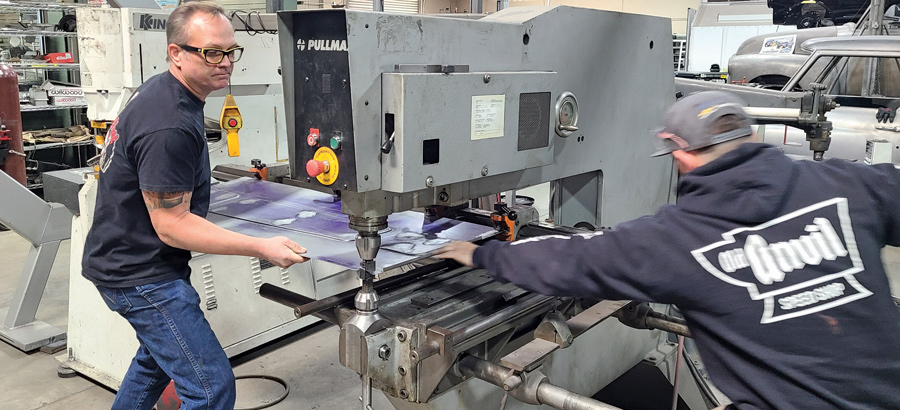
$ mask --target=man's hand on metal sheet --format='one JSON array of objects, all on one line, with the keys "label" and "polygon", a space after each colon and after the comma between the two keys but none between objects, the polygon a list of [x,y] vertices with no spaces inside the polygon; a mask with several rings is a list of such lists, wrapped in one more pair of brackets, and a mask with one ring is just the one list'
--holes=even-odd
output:
[{"label": "man's hand on metal sheet", "polygon": [[260,246],[261,258],[267,260],[276,265],[282,268],[286,268],[294,264],[306,262],[310,259],[301,255],[306,253],[306,249],[296,243],[285,237],[280,237],[266,239],[262,239]]},{"label": "man's hand on metal sheet", "polygon": [[479,246],[469,242],[455,241],[435,251],[434,256],[441,259],[453,259],[463,265],[470,267],[474,267],[473,256],[474,252]]}]

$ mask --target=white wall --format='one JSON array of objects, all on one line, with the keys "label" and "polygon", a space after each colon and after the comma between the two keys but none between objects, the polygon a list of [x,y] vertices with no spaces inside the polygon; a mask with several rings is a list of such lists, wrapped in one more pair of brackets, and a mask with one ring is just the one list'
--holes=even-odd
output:
[{"label": "white wall", "polygon": [[701,0],[510,0],[510,7],[523,6],[546,5],[564,5],[605,10],[628,12],[629,13],[650,15],[671,18],[673,34],[682,35],[686,33],[687,12],[689,8],[698,9]]},{"label": "white wall", "polygon": [[705,3],[699,8],[691,29],[690,42],[688,46],[688,62],[687,71],[700,72],[709,71],[711,64],[719,64],[722,71],[726,70],[728,61],[736,52],[739,47],[746,39],[758,35],[790,30],[795,30],[794,26],[782,26],[774,25],[772,21],[772,11],[768,7],[766,1],[740,1]]},{"label": "white wall", "polygon": [[767,25],[763,26],[738,26],[716,27],[695,27],[692,32],[688,49],[690,54],[686,71],[701,72],[709,71],[711,64],[719,64],[722,71],[727,69],[728,60],[735,54],[742,43],[749,38],[761,34],[774,33],[778,31],[796,30],[795,27],[788,26]]},{"label": "white wall", "polygon": [[237,10],[265,12],[266,10],[266,4],[265,0],[216,0],[216,2],[222,5],[227,10]]}]

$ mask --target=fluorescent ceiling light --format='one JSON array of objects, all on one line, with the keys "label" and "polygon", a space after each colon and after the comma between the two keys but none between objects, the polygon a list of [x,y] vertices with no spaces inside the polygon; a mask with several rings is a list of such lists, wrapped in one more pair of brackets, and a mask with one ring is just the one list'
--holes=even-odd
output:
[{"label": "fluorescent ceiling light", "polygon": [[717,18],[717,22],[772,22],[772,14],[759,14],[737,15],[724,15],[720,14]]}]

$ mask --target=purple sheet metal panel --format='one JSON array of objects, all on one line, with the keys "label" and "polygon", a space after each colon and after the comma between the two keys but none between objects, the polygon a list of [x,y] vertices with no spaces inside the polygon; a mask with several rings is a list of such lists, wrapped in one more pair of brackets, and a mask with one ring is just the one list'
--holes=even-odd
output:
[{"label": "purple sheet metal panel", "polygon": [[[340,212],[340,202],[334,200],[331,195],[281,184],[259,181],[246,177],[212,186],[209,220],[227,229],[257,237],[285,236],[307,248],[309,257],[333,263],[351,269],[358,269],[360,260],[355,245],[356,232],[348,227],[349,218]],[[489,227],[442,218],[429,224],[421,213],[408,211],[392,214],[388,219],[389,228],[381,232],[382,246],[376,259],[376,273],[420,259],[452,240],[468,241],[489,236],[496,231]]]}]

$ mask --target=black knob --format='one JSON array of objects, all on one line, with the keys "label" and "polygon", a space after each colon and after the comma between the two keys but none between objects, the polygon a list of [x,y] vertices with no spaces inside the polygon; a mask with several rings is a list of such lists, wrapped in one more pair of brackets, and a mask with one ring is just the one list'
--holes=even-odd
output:
[{"label": "black knob", "polygon": [[381,152],[384,154],[388,154],[392,150],[393,144],[393,135],[392,137],[388,139],[382,144],[381,148]]}]

